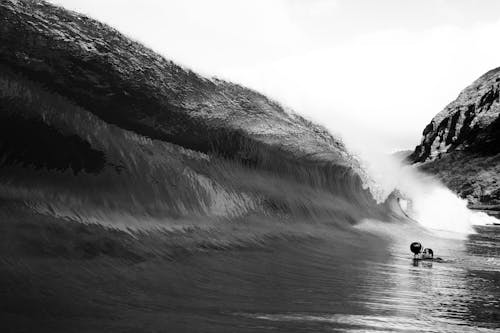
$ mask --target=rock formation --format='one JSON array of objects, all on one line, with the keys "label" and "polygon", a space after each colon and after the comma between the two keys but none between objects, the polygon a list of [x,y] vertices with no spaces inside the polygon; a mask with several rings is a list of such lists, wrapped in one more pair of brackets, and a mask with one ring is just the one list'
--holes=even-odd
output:
[{"label": "rock formation", "polygon": [[423,139],[409,158],[412,162],[419,163],[422,170],[435,174],[449,187],[462,197],[467,198],[471,207],[484,208],[500,208],[500,80],[500,68],[496,68],[483,75],[461,92],[457,98],[436,115],[423,131]]}]

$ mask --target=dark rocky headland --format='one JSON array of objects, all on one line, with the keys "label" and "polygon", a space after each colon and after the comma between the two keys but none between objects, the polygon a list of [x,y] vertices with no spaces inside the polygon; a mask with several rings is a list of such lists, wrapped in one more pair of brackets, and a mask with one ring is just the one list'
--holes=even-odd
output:
[{"label": "dark rocky headland", "polygon": [[434,117],[424,130],[422,140],[409,158],[412,163],[419,163],[419,169],[435,175],[445,184],[463,198],[467,199],[471,208],[499,211],[500,205],[500,68],[496,68],[484,74],[461,92],[458,97]]}]

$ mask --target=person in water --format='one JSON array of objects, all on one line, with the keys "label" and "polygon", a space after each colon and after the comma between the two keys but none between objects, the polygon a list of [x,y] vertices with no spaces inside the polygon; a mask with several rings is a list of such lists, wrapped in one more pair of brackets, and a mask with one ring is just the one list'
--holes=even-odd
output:
[{"label": "person in water", "polygon": [[433,259],[433,250],[429,248],[425,248],[422,253],[422,259]]},{"label": "person in water", "polygon": [[425,248],[423,249],[422,245],[418,242],[414,242],[410,245],[410,249],[414,254],[414,260],[427,260],[438,261],[442,261],[442,259],[440,258],[434,258],[433,251],[433,250],[429,248]]}]

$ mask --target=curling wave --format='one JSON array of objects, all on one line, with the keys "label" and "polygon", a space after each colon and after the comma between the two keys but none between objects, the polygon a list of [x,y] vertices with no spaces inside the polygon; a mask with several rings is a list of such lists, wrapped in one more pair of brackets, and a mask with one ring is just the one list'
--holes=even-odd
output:
[{"label": "curling wave", "polygon": [[[121,231],[131,235],[152,234],[168,245],[165,251],[171,254],[172,248],[192,249],[259,245],[267,239],[319,237],[327,229],[334,233],[367,218],[385,220],[404,215],[392,209],[390,203],[377,203],[366,186],[366,177],[355,158],[347,152],[337,140],[325,137],[323,130],[295,115],[288,115],[288,121],[281,124],[283,143],[268,144],[275,129],[259,129],[259,139],[237,137],[239,150],[230,156],[219,151],[205,153],[193,150],[165,141],[152,139],[108,123],[56,93],[49,91],[42,86],[5,69],[0,78],[0,88],[2,127],[2,164],[0,176],[0,196],[4,206],[15,204],[17,208],[40,217],[31,222],[41,229],[44,224],[35,220],[54,219],[65,228],[76,224],[90,227],[97,226]],[[289,134],[297,124],[309,132],[319,132],[317,140],[323,146],[312,147],[306,156],[300,149],[300,141]],[[146,246],[152,252],[158,252],[156,240]],[[29,125],[30,133],[24,133],[19,130]],[[324,143],[330,142],[330,152]]]},{"label": "curling wave", "polygon": [[[175,64],[105,25],[83,16],[43,2],[7,1],[0,4],[0,13],[4,19],[0,44],[10,46],[0,48],[0,200],[10,208],[37,215],[28,222],[34,228],[44,228],[38,221],[50,220],[58,228],[96,227],[91,234],[102,228],[123,232],[124,237],[153,237],[139,245],[152,253],[211,247],[254,246],[275,238],[323,237],[325,233],[333,235],[367,219],[410,224],[412,219],[397,204],[398,192],[409,196],[416,208],[419,202],[410,190],[419,187],[403,183],[395,184],[380,178],[323,128],[285,109],[277,103],[254,91],[222,80],[204,78]],[[30,234],[28,242],[39,244],[35,236]]]}]

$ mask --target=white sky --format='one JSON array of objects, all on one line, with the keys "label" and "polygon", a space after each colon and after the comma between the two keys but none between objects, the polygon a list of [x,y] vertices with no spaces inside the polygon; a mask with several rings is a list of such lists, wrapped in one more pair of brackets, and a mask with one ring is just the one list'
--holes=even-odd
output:
[{"label": "white sky", "polygon": [[52,2],[83,13],[107,23],[172,60],[208,76],[216,76],[243,84],[266,94],[307,117],[325,126],[334,134],[340,134],[349,145],[358,149],[388,151],[412,148],[419,143],[422,130],[434,115],[455,98],[462,89],[485,72],[500,65],[500,1],[490,0],[225,0],[52,0]]}]

